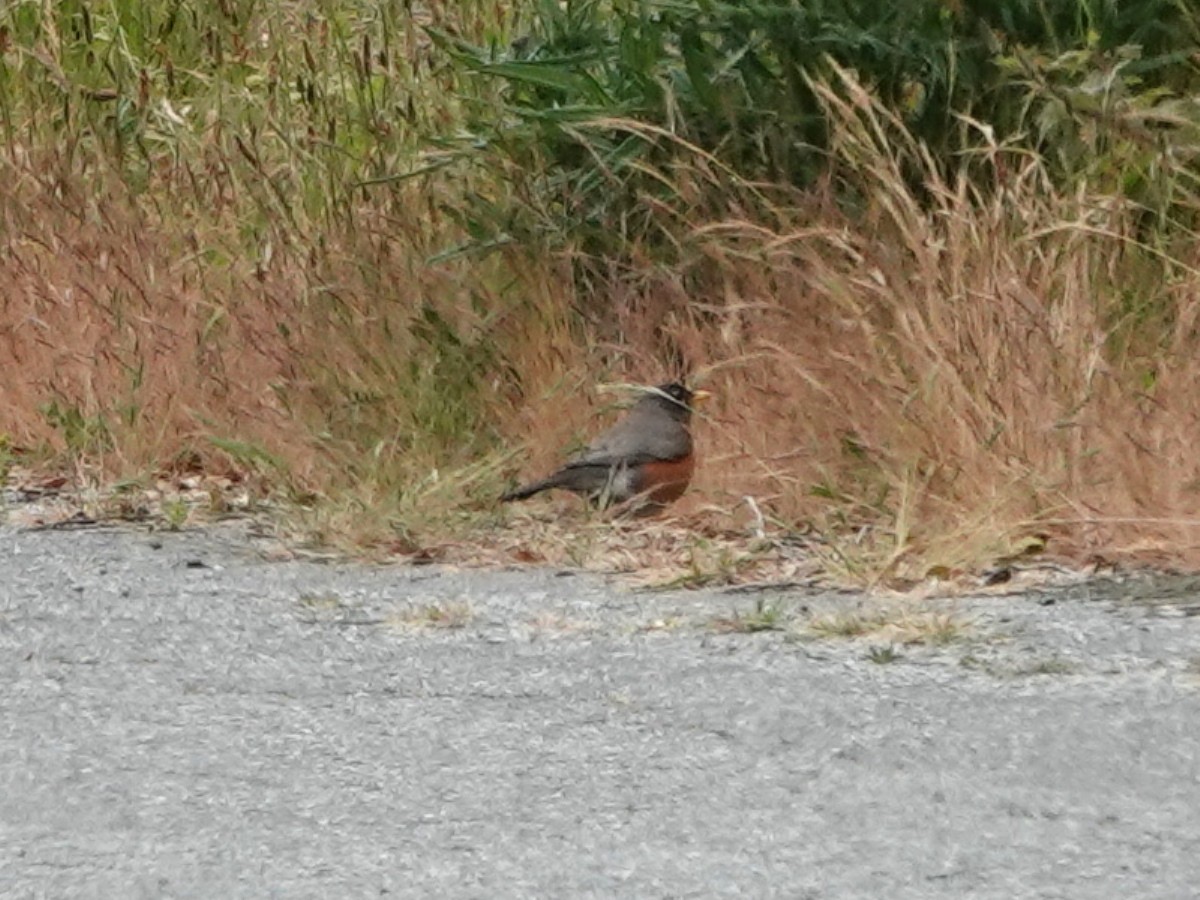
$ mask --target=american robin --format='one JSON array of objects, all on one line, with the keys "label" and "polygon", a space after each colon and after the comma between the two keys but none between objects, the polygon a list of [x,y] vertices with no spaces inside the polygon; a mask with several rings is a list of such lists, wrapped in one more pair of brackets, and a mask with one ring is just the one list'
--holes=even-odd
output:
[{"label": "american robin", "polygon": [[584,450],[551,475],[508,492],[499,499],[504,502],[526,499],[547,489],[560,488],[585,496],[593,505],[603,508],[628,503],[631,511],[639,515],[653,514],[680,497],[687,488],[694,470],[693,441],[688,427],[692,414],[692,406],[710,396],[706,391],[693,391],[677,383],[670,383],[646,389],[624,418],[589,444]]}]

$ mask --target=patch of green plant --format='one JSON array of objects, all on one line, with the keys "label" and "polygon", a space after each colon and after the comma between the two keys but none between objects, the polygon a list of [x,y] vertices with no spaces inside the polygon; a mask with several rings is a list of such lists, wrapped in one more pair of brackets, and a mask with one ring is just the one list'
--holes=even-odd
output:
[{"label": "patch of green plant", "polygon": [[0,433],[0,485],[4,484],[8,478],[16,457],[11,438],[8,434]]},{"label": "patch of green plant", "polygon": [[190,514],[190,507],[184,500],[176,498],[165,502],[162,506],[162,514],[168,530],[179,531],[186,523]]},{"label": "patch of green plant", "polygon": [[323,592],[305,592],[300,594],[297,601],[304,608],[311,611],[328,611],[342,609],[345,605],[343,599],[333,591],[325,591]]},{"label": "patch of green plant", "polygon": [[[945,172],[959,171],[988,140],[1045,155],[1061,178],[1096,177],[1154,210],[1166,210],[1182,186],[1161,166],[1163,141],[1174,140],[1180,150],[1193,145],[1200,116],[1188,99],[1200,82],[1200,67],[1192,51],[1200,36],[1200,12],[1184,0],[1139,0],[1118,4],[1054,0],[1043,3],[996,4],[980,0],[954,5],[932,0],[877,5],[846,0],[677,3],[672,0],[530,2],[527,33],[510,43],[473,44],[447,31],[430,31],[439,48],[469,77],[501,85],[498,102],[474,105],[467,97],[468,134],[442,140],[440,147],[478,158],[512,187],[508,192],[479,195],[459,211],[478,251],[515,241],[573,245],[588,253],[617,256],[631,237],[655,242],[664,209],[685,217],[687,202],[679,197],[678,166],[724,169],[753,183],[806,187],[850,163],[832,143],[828,109],[813,84],[837,82],[836,71],[850,71]],[[994,173],[985,166],[977,172],[977,188],[994,188]],[[857,180],[840,182],[846,200],[853,202]],[[922,163],[914,158],[909,174],[920,189]]]},{"label": "patch of green plant", "polygon": [[870,662],[881,665],[889,664],[901,658],[901,654],[896,650],[893,644],[876,645],[869,648],[867,657]]},{"label": "patch of green plant", "polygon": [[45,420],[61,437],[68,453],[75,455],[96,454],[108,449],[112,444],[112,437],[106,422],[101,415],[86,416],[79,407],[56,399],[43,406],[41,411]]},{"label": "patch of green plant", "polygon": [[735,611],[729,616],[716,619],[711,623],[714,630],[731,633],[754,633],[783,630],[786,624],[786,607],[778,602],[771,602],[761,598],[755,602],[754,609],[747,611]]}]

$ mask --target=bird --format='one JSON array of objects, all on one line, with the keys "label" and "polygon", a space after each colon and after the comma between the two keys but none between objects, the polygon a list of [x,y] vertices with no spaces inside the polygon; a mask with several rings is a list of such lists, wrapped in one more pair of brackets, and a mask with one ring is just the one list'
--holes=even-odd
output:
[{"label": "bird", "polygon": [[568,490],[585,497],[592,505],[602,509],[623,505],[636,516],[650,515],[660,511],[686,491],[694,470],[694,448],[689,426],[694,406],[711,396],[707,391],[691,390],[678,382],[642,388],[642,395],[623,418],[588,444],[586,448],[548,476],[511,490],[501,496],[501,502],[525,500],[541,492],[556,488]]}]

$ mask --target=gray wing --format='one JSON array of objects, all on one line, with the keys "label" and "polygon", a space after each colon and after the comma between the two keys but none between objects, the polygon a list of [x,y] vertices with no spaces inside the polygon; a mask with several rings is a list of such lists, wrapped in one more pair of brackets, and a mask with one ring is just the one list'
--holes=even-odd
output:
[{"label": "gray wing", "polygon": [[691,450],[692,442],[687,428],[675,421],[641,415],[635,411],[596,438],[581,452],[565,464],[567,468],[594,466],[636,465],[643,462],[674,459],[685,455]]}]

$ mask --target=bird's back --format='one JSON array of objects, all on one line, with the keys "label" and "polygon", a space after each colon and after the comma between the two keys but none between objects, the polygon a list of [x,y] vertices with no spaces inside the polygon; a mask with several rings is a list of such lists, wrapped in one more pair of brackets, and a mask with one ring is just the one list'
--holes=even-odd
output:
[{"label": "bird's back", "polygon": [[567,463],[567,467],[590,466],[634,465],[646,462],[671,460],[686,456],[692,451],[692,439],[686,424],[678,419],[663,415],[661,410],[651,405],[638,404],[614,426],[597,437],[580,453]]}]

